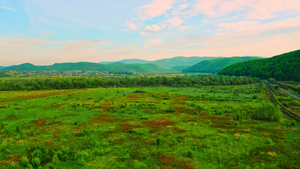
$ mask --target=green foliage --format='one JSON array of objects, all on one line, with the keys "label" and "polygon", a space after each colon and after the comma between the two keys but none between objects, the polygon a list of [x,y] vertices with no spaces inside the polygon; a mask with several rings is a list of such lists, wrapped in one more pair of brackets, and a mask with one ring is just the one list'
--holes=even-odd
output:
[{"label": "green foliage", "polygon": [[217,74],[222,75],[226,75],[245,76],[249,76],[263,78],[267,79],[270,78],[275,78],[278,80],[287,80],[287,81],[291,80],[299,82],[300,80],[300,50],[299,50],[291,52],[275,56],[271,58],[249,61],[241,63],[234,64],[223,69]]},{"label": "green foliage", "polygon": [[254,113],[252,117],[252,119],[257,120],[274,121],[278,121],[282,118],[282,114],[281,110],[277,107],[270,103],[263,103],[261,107],[256,111]]},{"label": "green foliage", "polygon": [[86,161],[89,157],[89,153],[86,151],[81,150],[79,151],[75,154],[75,157],[74,157],[78,164],[83,165],[87,162]]},{"label": "green foliage", "polygon": [[[246,77],[232,77],[226,76],[204,75],[192,75],[190,76],[180,76],[170,77],[166,76],[146,77],[148,76],[136,77],[102,78],[87,78],[83,77],[79,78],[68,78],[46,79],[17,80],[9,80],[0,82],[0,91],[25,90],[40,90],[63,89],[81,89],[103,87],[135,87],[158,86],[183,87],[188,87],[214,85],[237,85],[248,84],[256,82],[254,79]],[[137,92],[143,92],[145,91],[139,90],[134,91]],[[98,101],[102,101],[100,97]]]},{"label": "green foliage", "polygon": [[32,158],[31,162],[34,167],[39,167],[41,163],[41,161],[39,157],[36,157]]},{"label": "green foliage", "polygon": [[29,164],[29,160],[26,156],[22,156],[21,159],[21,165],[25,167],[27,167]]},{"label": "green foliage", "polygon": [[243,62],[251,60],[260,59],[257,57],[232,57],[230,58],[221,58],[210,60],[206,60],[198,63],[194,65],[183,70],[181,71],[184,73],[217,73],[225,67],[226,67],[235,63]]}]

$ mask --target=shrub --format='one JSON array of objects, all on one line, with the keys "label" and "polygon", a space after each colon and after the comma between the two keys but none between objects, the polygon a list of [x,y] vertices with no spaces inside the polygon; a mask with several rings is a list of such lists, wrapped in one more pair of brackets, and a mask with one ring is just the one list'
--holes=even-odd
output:
[{"label": "shrub", "polygon": [[24,155],[21,159],[21,165],[25,167],[27,167],[29,163],[29,161],[27,157],[25,156]]},{"label": "shrub", "polygon": [[171,113],[173,113],[177,111],[173,109],[172,109],[167,109],[166,112]]},{"label": "shrub", "polygon": [[87,151],[78,151],[75,155],[75,160],[77,160],[77,163],[81,165],[83,165],[87,162],[86,161],[89,157],[89,155]]},{"label": "shrub", "polygon": [[55,164],[58,162],[59,162],[59,157],[58,159],[57,153],[54,153],[52,160],[52,163]]},{"label": "shrub", "polygon": [[252,117],[252,119],[257,120],[274,121],[279,121],[281,119],[282,115],[282,114],[281,110],[277,107],[270,103],[263,103],[263,105],[255,111]]},{"label": "shrub", "polygon": [[36,157],[34,157],[31,161],[32,165],[35,167],[36,167],[40,166],[41,162],[40,158]]},{"label": "shrub", "polygon": [[141,90],[137,90],[132,93],[148,93],[145,91]]}]

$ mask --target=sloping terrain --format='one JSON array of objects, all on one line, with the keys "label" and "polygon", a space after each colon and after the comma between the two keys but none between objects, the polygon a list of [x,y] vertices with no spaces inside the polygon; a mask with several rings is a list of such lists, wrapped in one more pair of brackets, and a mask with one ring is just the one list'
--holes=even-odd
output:
[{"label": "sloping terrain", "polygon": [[216,73],[223,69],[225,67],[233,64],[236,63],[252,60],[256,59],[260,59],[257,57],[232,57],[228,58],[221,58],[210,60],[206,60],[198,63],[194,65],[183,70],[181,71],[184,73]]},{"label": "sloping terrain", "polygon": [[288,80],[300,81],[300,50],[295,50],[297,51],[294,51],[275,56],[270,58],[250,61],[234,64],[225,68],[218,73],[221,75],[225,75],[246,76],[250,76],[262,78],[274,78],[277,80],[290,81]]}]

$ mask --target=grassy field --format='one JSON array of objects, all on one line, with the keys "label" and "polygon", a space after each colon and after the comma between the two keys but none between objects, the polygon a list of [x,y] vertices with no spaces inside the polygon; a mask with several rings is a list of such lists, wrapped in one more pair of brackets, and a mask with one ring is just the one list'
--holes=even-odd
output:
[{"label": "grassy field", "polygon": [[252,120],[262,108],[270,104],[264,90],[264,84],[251,84],[250,85],[228,86],[209,86],[197,88],[148,87],[142,88],[104,88],[79,90],[20,91],[0,92],[0,168],[138,168],[261,168],[300,168],[299,156],[300,138],[299,125],[291,120],[281,117],[279,121],[272,122],[260,120]]}]

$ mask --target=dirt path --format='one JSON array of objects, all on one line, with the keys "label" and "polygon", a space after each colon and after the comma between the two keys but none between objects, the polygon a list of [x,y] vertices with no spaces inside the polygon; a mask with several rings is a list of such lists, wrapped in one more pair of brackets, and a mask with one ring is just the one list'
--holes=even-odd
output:
[{"label": "dirt path", "polygon": [[[294,98],[299,101],[300,101],[300,98],[293,94],[279,87],[280,90],[286,94]],[[274,85],[270,83],[266,80],[264,80],[265,82],[273,86],[274,86]]]},{"label": "dirt path", "polygon": [[285,93],[299,101],[300,101],[300,98],[293,94],[292,94],[289,92],[281,88],[279,88],[281,91]]}]

